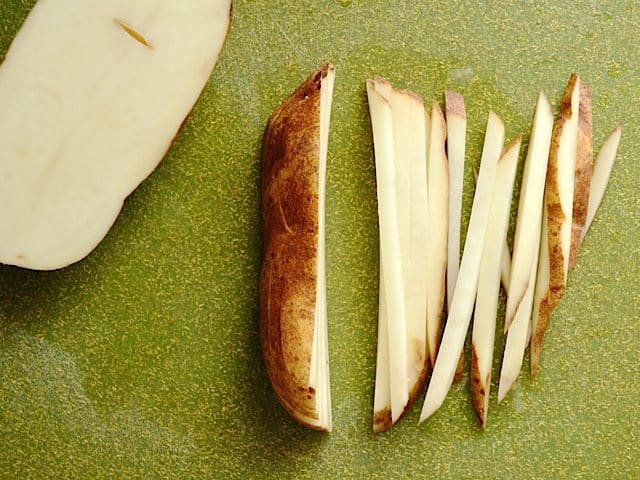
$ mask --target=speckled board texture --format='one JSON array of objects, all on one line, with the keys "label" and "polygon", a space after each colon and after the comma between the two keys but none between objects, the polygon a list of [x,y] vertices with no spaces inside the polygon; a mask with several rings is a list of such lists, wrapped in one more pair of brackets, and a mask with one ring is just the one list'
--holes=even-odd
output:
[{"label": "speckled board texture", "polygon": [[[640,478],[640,261],[640,160],[640,55],[637,38],[640,27],[640,4],[635,1],[395,1],[237,0],[233,24],[217,68],[175,144],[157,170],[128,200],[111,233],[85,261],[61,271],[41,273],[0,266],[0,478],[276,478],[629,479]],[[472,167],[478,163],[487,111],[492,108],[505,120],[508,139],[528,130],[539,89],[544,89],[556,106],[571,71],[580,73],[593,89],[594,144],[596,149],[619,120],[625,124],[620,152],[606,196],[570,277],[570,286],[548,329],[539,376],[533,382],[526,369],[507,401],[497,407],[493,387],[487,431],[478,428],[469,400],[468,373],[435,416],[418,427],[419,405],[389,432],[375,437],[371,432],[377,306],[378,252],[374,165],[364,79],[378,74],[429,99],[441,99],[445,87],[466,95],[469,122],[463,232],[471,204]],[[258,288],[261,240],[259,202],[261,136],[269,115],[317,66],[328,59],[337,67],[327,178],[327,269],[334,431],[328,435],[301,429],[280,407],[265,376],[258,339]],[[34,0],[0,0],[0,57],[5,53]],[[500,362],[495,358],[494,388]],[[497,334],[498,350],[505,340]]]}]

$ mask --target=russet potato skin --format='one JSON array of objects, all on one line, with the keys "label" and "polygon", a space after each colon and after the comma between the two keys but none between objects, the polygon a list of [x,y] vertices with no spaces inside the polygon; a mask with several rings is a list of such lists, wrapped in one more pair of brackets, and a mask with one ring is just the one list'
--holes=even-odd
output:
[{"label": "russet potato skin", "polygon": [[486,426],[487,412],[485,408],[485,398],[487,394],[487,387],[490,383],[491,379],[491,372],[488,373],[485,379],[481,377],[477,353],[475,345],[472,344],[471,374],[471,401],[478,420],[484,429]]},{"label": "russet potato skin", "polygon": [[591,179],[593,172],[592,118],[592,95],[588,86],[580,78],[580,95],[577,148],[574,195],[573,218],[571,246],[569,264],[570,269],[574,267],[576,263],[582,240],[587,216]]},{"label": "russet potato skin", "polygon": [[263,262],[260,284],[260,330],[262,349],[268,376],[278,399],[285,409],[300,423],[311,428],[319,428],[312,423],[318,419],[314,389],[309,385],[315,319],[318,239],[318,179],[320,155],[320,98],[321,80],[326,76],[328,65],[323,65],[308,78],[271,116],[263,138],[262,165]]}]

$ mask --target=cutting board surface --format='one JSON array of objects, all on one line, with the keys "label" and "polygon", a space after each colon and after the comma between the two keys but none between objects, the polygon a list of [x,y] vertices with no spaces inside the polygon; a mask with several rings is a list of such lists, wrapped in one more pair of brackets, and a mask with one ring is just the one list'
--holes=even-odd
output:
[{"label": "cutting board surface", "polygon": [[[235,2],[235,18],[218,66],[178,139],[155,173],[131,195],[111,232],[87,259],[64,270],[45,273],[0,266],[0,478],[382,478],[640,478],[640,407],[640,269],[638,259],[640,231],[639,54],[640,4],[632,1],[570,2],[547,1],[419,2],[255,0]],[[418,427],[420,399],[408,416],[386,434],[373,436],[371,426],[377,319],[378,241],[374,164],[364,80],[377,74],[430,100],[441,101],[444,88],[464,94],[469,118],[463,232],[466,228],[472,196],[472,167],[478,165],[487,113],[491,108],[504,120],[508,139],[524,132],[525,148],[537,95],[542,88],[557,107],[568,76],[577,71],[593,89],[594,144],[597,149],[618,121],[624,123],[622,145],[607,193],[570,278],[568,292],[554,315],[546,337],[539,376],[531,381],[527,360],[517,385],[503,404],[496,405],[499,354],[494,364],[494,379],[487,431],[479,429],[470,405],[468,374],[450,393],[440,412]],[[327,199],[327,282],[334,431],[329,435],[308,431],[295,424],[278,404],[265,375],[258,339],[258,288],[261,241],[259,201],[261,136],[270,113],[319,63],[330,60],[337,70],[329,149]],[[0,59],[34,3],[33,0],[0,0]],[[504,338],[498,333],[496,349],[501,352]]]}]

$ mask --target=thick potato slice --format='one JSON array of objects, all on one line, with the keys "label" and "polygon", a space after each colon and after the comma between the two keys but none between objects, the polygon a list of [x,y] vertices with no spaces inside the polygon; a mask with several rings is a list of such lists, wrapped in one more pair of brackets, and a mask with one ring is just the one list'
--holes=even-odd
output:
[{"label": "thick potato slice", "polygon": [[271,116],[263,138],[262,163],[263,169],[262,202],[264,253],[260,287],[260,328],[262,348],[268,375],[276,395],[285,409],[300,423],[314,429],[331,431],[331,423],[324,253],[324,207],[326,163],[330,110],[334,79],[334,67],[326,63],[312,74]]},{"label": "thick potato slice", "polygon": [[[375,147],[378,182],[378,200],[382,207],[388,202],[388,196],[395,196],[396,215],[380,215],[381,239],[393,229],[393,223],[397,222],[399,246],[399,253],[391,257],[391,262],[399,263],[404,291],[406,342],[392,341],[390,329],[397,330],[402,328],[402,319],[387,300],[385,256],[381,242],[381,258],[379,294],[378,345],[374,402],[373,429],[376,433],[390,428],[409,407],[421,390],[427,375],[429,365],[426,335],[427,276],[426,269],[428,250],[423,247],[428,240],[427,195],[427,129],[430,122],[421,98],[412,92],[393,88],[389,82],[381,78],[376,78],[367,82]],[[407,373],[404,377],[392,364],[396,365],[406,357]],[[389,173],[388,167],[393,167],[394,184],[384,181]],[[392,408],[394,399],[396,403],[396,417]],[[391,269],[392,273],[398,265],[393,265]],[[392,384],[400,391],[392,390]],[[393,337],[400,338],[396,332]]]}]

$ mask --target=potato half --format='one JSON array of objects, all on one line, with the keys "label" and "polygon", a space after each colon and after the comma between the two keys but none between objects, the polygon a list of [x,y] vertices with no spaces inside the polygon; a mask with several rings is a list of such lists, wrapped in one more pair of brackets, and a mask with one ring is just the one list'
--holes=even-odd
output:
[{"label": "potato half", "polygon": [[0,68],[0,214],[0,263],[40,270],[58,269],[81,260],[91,252],[105,236],[116,219],[126,198],[159,164],[195,103],[209,78],[225,40],[231,19],[232,0],[191,0],[187,2],[160,2],[153,0],[43,0],[36,3],[14,40]]},{"label": "potato half", "polygon": [[264,250],[260,289],[260,328],[262,348],[268,375],[278,400],[295,420],[308,427],[324,431],[331,431],[331,410],[329,376],[325,270],[324,217],[325,179],[329,124],[335,69],[326,63],[313,73],[271,116],[263,138],[262,163],[262,203]]}]

